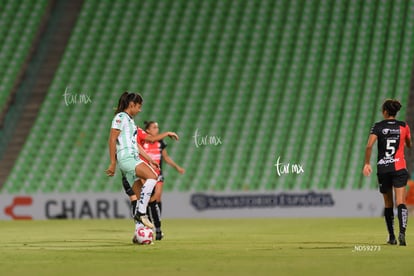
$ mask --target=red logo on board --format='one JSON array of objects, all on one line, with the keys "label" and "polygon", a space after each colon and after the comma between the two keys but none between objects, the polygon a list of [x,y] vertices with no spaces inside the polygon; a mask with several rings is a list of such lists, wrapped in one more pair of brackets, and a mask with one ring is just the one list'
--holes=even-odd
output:
[{"label": "red logo on board", "polygon": [[14,209],[15,207],[24,206],[31,206],[33,201],[31,197],[24,196],[14,197],[12,204],[8,206],[4,209],[5,214],[10,216],[11,217],[15,220],[31,220],[32,218],[31,216],[27,215],[18,215],[14,213]]}]

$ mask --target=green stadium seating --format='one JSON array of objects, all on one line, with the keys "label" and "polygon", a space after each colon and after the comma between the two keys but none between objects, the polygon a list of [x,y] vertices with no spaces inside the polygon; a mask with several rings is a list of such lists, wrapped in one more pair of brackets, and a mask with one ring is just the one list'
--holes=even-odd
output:
[{"label": "green stadium seating", "polygon": [[13,89],[16,79],[25,60],[29,54],[30,48],[48,3],[48,1],[44,0],[37,1],[23,0],[19,1],[5,0],[0,4],[0,91],[0,112],[4,109]]},{"label": "green stadium seating", "polygon": [[[413,37],[414,5],[413,1],[302,1],[298,0],[264,1],[92,1],[85,2],[57,72],[33,129],[3,189],[10,193],[111,191],[121,191],[120,176],[108,178],[103,174],[108,164],[107,141],[110,125],[118,98],[124,90],[141,92],[144,97],[143,110],[135,120],[141,127],[144,120],[157,120],[162,130],[176,130],[181,137],[179,143],[166,138],[169,154],[187,170],[183,177],[165,164],[166,191],[246,191],[333,189],[375,189],[376,178],[363,178],[361,174],[365,145],[370,126],[381,118],[379,108],[384,98],[395,97],[407,104],[414,49]],[[275,164],[279,156],[281,162],[302,165],[305,173],[278,176]],[[196,147],[194,139],[196,129],[201,136],[220,137],[222,144]],[[74,95],[88,94],[93,102],[67,104],[63,98],[65,91]]]}]

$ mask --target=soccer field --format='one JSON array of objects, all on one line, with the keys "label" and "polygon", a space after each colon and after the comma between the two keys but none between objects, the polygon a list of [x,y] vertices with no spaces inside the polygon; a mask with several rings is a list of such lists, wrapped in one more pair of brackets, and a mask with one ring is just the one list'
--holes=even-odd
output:
[{"label": "soccer field", "polygon": [[383,275],[390,273],[397,275],[414,275],[414,235],[409,227],[407,235],[407,247],[385,245],[386,235],[383,219],[379,218],[366,219],[214,219],[192,220],[164,219],[165,239],[148,246],[132,245],[131,240],[134,226],[130,220],[66,220],[32,221],[0,221],[0,275],[180,275]]}]

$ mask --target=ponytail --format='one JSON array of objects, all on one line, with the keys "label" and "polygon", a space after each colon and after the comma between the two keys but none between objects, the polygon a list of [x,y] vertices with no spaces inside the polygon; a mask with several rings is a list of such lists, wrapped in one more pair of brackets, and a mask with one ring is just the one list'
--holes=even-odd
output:
[{"label": "ponytail", "polygon": [[128,107],[130,102],[138,103],[141,104],[143,103],[143,99],[141,95],[138,93],[134,93],[124,92],[119,99],[117,109],[116,108],[115,114],[125,111]]}]

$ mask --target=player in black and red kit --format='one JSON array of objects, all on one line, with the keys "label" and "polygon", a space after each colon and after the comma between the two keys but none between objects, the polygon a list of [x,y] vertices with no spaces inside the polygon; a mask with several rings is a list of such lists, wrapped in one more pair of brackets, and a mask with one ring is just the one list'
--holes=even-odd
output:
[{"label": "player in black and red kit", "polygon": [[[164,180],[162,173],[162,164],[164,160],[168,164],[177,170],[181,175],[186,171],[176,164],[168,154],[166,149],[167,145],[162,139],[168,136],[175,140],[179,139],[178,135],[173,132],[165,132],[160,134],[159,131],[158,123],[154,121],[150,121],[148,122],[144,122],[145,126],[145,131],[138,127],[137,138],[137,143],[143,147],[145,152],[152,158],[155,158],[157,163],[160,167],[155,172],[159,175],[156,186],[153,191],[147,211],[150,213],[150,220],[154,223],[156,234],[156,240],[161,240],[163,236],[161,228],[161,210],[162,208],[161,197]],[[140,188],[136,185],[131,186],[124,176],[122,180],[124,190],[130,198],[133,214],[137,203],[137,197],[141,192]],[[136,244],[135,235],[132,241]],[[147,159],[143,158],[144,162]]]},{"label": "player in black and red kit", "polygon": [[145,126],[145,131],[138,131],[138,139],[146,153],[158,163],[159,167],[156,172],[159,176],[148,206],[148,210],[149,216],[155,227],[156,233],[156,240],[161,240],[163,236],[161,228],[161,217],[162,203],[161,198],[164,181],[164,178],[162,173],[163,163],[164,161],[169,165],[175,169],[181,174],[184,174],[185,170],[174,162],[174,161],[169,155],[166,149],[167,145],[162,139],[157,141],[150,141],[147,137],[155,137],[159,135],[159,127],[157,122],[153,121],[144,122]]},{"label": "player in black and red kit", "polygon": [[375,123],[371,130],[366,148],[365,161],[363,172],[364,176],[369,176],[372,171],[370,163],[370,159],[374,143],[378,140],[377,177],[378,175],[379,189],[384,198],[384,214],[389,236],[388,244],[397,244],[393,226],[394,220],[394,208],[393,192],[394,190],[396,204],[398,211],[399,229],[400,231],[398,239],[401,246],[406,246],[405,234],[408,216],[408,211],[405,204],[406,192],[406,187],[409,176],[404,155],[404,144],[409,148],[412,146],[411,139],[410,129],[407,123],[394,119],[401,107],[400,101],[388,99],[383,103],[382,112],[385,120]]}]

